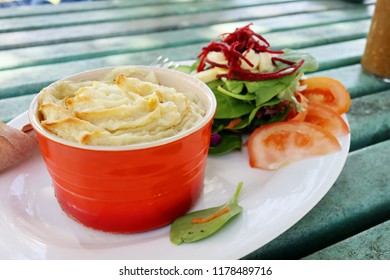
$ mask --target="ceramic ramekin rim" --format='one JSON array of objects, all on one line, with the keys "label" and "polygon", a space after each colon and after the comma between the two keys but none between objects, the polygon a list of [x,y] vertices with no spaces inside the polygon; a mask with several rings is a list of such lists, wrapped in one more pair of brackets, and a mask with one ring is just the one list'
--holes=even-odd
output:
[{"label": "ceramic ramekin rim", "polygon": [[49,86],[57,82],[68,80],[72,80],[72,78],[96,72],[107,72],[118,67],[133,67],[137,69],[142,69],[158,71],[169,71],[173,75],[178,75],[202,89],[201,91],[207,101],[208,104],[204,104],[206,107],[206,113],[202,120],[189,129],[181,132],[173,136],[150,142],[116,146],[98,145],[85,145],[64,139],[49,132],[43,127],[38,119],[38,103],[39,93],[34,97],[30,104],[28,111],[28,116],[31,124],[36,131],[52,141],[63,145],[86,150],[101,151],[121,151],[145,149],[160,146],[177,141],[200,130],[212,120],[215,114],[217,104],[216,99],[212,91],[206,84],[192,76],[175,70],[162,68],[154,66],[132,65],[126,65],[122,66],[116,66],[100,68],[77,73],[54,82],[49,85]]}]

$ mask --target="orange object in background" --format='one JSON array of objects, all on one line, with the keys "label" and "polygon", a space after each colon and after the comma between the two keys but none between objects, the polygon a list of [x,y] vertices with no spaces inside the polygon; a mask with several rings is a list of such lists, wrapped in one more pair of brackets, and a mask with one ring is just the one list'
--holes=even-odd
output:
[{"label": "orange object in background", "polygon": [[[29,110],[30,121],[37,135],[40,147],[46,166],[53,181],[54,191],[61,208],[73,219],[88,227],[109,232],[128,233],[147,231],[166,225],[187,212],[194,204],[202,192],[205,168],[210,140],[212,120],[216,109],[216,101],[212,92],[205,84],[190,76],[176,71],[153,67],[136,67],[141,69],[156,72],[162,85],[174,87],[178,90],[197,93],[206,109],[206,116],[192,128],[172,137],[155,142],[123,146],[88,146],[64,140],[45,130],[40,123],[37,98],[33,100]],[[98,79],[113,68],[106,70],[102,69],[84,73],[67,78],[76,81]]]},{"label": "orange object in background", "polygon": [[389,57],[390,49],[390,0],[377,0],[374,14],[372,20],[370,29],[367,40],[365,51],[361,62],[364,69],[368,72],[376,76],[381,78],[390,83],[390,55]]}]

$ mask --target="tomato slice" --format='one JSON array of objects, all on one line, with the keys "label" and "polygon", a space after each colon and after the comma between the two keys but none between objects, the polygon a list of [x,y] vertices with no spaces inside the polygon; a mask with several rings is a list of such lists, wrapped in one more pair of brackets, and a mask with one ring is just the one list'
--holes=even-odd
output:
[{"label": "tomato slice", "polygon": [[308,108],[308,110],[305,118],[305,122],[313,123],[322,127],[328,130],[337,137],[349,134],[350,130],[343,118],[334,111],[325,106],[317,104],[311,104]]},{"label": "tomato slice", "polygon": [[328,77],[311,77],[302,81],[302,85],[307,85],[306,89],[301,93],[308,98],[309,104],[314,103],[323,105],[335,111],[339,114],[342,114],[349,110],[350,104],[350,96],[347,90],[341,82],[332,78]]},{"label": "tomato slice", "polygon": [[248,140],[248,149],[250,166],[263,169],[272,170],[285,166],[293,162],[310,158],[311,157],[325,155],[341,150],[341,147],[336,137],[327,130],[317,125],[306,122],[280,122],[262,126],[256,129],[250,136]]}]

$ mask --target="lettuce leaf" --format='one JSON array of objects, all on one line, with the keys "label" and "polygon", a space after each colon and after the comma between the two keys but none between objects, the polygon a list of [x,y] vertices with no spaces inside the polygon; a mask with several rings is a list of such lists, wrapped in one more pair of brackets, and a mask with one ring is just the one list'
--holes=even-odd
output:
[{"label": "lettuce leaf", "polygon": [[302,60],[304,60],[304,64],[298,69],[298,72],[303,73],[316,71],[319,67],[319,65],[317,61],[313,56],[308,53],[304,51],[288,49],[284,49],[283,51],[284,53],[280,55],[279,56],[279,57],[299,63]]},{"label": "lettuce leaf", "polygon": [[226,94],[221,93],[218,89],[219,86],[223,86],[224,82],[221,80],[215,80],[207,84],[214,94],[216,98],[217,102],[217,109],[215,117],[217,119],[232,119],[240,117],[250,113],[253,110],[254,106],[251,102],[243,102],[243,101]]},{"label": "lettuce leaf", "polygon": [[295,76],[294,74],[287,76],[276,79],[260,81],[252,82],[244,82],[248,92],[253,92],[256,96],[256,107],[258,107],[272,99],[276,96],[282,91],[289,87],[294,80]]}]

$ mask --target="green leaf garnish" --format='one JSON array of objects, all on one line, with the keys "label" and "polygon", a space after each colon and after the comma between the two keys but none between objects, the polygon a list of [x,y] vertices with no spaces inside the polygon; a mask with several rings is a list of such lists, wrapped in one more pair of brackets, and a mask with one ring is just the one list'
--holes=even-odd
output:
[{"label": "green leaf garnish", "polygon": [[232,218],[241,212],[243,208],[238,205],[238,197],[242,187],[243,183],[240,181],[233,196],[227,203],[220,206],[193,212],[178,218],[172,223],[170,233],[170,239],[172,243],[179,245],[184,242],[191,243],[209,237],[220,229]]}]

